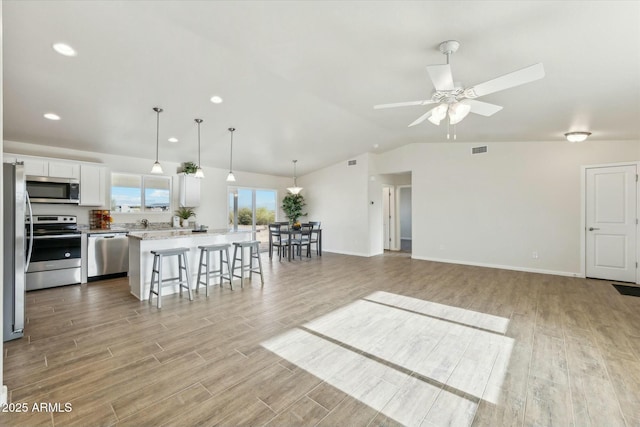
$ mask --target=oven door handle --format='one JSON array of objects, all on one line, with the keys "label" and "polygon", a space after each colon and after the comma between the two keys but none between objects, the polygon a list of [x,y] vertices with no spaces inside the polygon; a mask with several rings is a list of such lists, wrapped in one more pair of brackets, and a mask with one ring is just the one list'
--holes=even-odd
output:
[{"label": "oven door handle", "polygon": [[47,235],[33,236],[31,237],[35,240],[50,239],[79,239],[82,237],[78,234],[74,234],[76,235],[51,235],[47,236]]},{"label": "oven door handle", "polygon": [[31,202],[29,195],[27,191],[25,191],[25,196],[28,208],[29,208],[29,247],[26,261],[25,266],[25,272],[27,272],[31,260],[33,248],[33,212]]}]

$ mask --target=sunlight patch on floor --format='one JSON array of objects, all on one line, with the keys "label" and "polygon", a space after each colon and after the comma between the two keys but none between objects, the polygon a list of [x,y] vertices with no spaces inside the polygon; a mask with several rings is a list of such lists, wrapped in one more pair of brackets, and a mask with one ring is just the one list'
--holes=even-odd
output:
[{"label": "sunlight patch on floor", "polygon": [[[506,329],[506,324],[497,317],[474,312],[424,301],[388,293],[377,292],[297,328],[262,343],[264,347],[389,417],[405,425],[470,425],[480,399],[493,403],[497,402],[513,345],[513,339],[483,329]],[[427,311],[428,315],[414,313]],[[403,309],[390,307],[396,304]]]}]

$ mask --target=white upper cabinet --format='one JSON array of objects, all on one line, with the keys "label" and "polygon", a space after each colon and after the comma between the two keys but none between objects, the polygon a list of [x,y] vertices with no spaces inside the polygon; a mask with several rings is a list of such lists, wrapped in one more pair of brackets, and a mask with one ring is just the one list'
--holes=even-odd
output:
[{"label": "white upper cabinet", "polygon": [[41,176],[60,178],[76,179],[80,179],[80,168],[79,163],[58,161],[50,161],[46,159],[27,157],[22,158],[18,156],[18,160],[23,160],[24,162],[26,175]]},{"label": "white upper cabinet", "polygon": [[66,178],[75,179],[80,179],[80,165],[76,163],[60,162],[56,162],[50,161],[48,167],[48,177]]},{"label": "white upper cabinet", "polygon": [[80,206],[106,206],[107,182],[107,169],[102,166],[84,164],[80,164]]},{"label": "white upper cabinet", "polygon": [[185,207],[198,207],[200,204],[200,189],[201,179],[187,174],[183,173],[179,175],[179,187],[180,185],[179,198],[180,206]]},{"label": "white upper cabinet", "polygon": [[44,176],[49,176],[49,163],[46,159],[26,158],[18,158],[18,160],[24,160],[24,165],[25,175]]}]

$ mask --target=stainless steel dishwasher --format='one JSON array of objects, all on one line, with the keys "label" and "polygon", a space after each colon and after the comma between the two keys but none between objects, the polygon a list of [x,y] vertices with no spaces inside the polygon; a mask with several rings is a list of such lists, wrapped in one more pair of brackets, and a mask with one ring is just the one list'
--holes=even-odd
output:
[{"label": "stainless steel dishwasher", "polygon": [[93,281],[113,277],[126,276],[128,269],[128,238],[125,231],[121,233],[103,233],[89,234],[87,241],[87,254],[88,258],[87,271],[87,277],[88,281]]}]

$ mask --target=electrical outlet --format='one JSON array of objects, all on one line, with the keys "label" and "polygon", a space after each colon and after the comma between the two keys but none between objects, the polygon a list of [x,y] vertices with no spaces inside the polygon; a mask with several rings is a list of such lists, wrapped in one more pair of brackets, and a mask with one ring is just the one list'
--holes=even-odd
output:
[{"label": "electrical outlet", "polygon": [[534,259],[538,259],[539,257],[538,253],[537,251],[533,251],[532,254],[532,258]]}]

